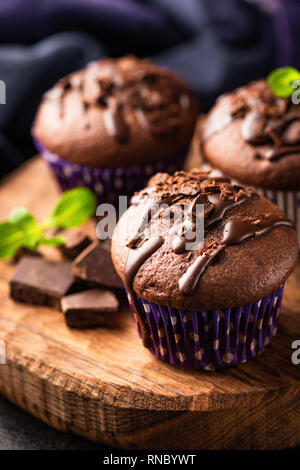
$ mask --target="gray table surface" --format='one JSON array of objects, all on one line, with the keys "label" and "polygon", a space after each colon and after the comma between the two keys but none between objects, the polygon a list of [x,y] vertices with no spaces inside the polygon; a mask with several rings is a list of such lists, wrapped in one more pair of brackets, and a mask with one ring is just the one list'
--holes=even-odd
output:
[{"label": "gray table surface", "polygon": [[20,409],[2,397],[0,395],[0,450],[110,450],[109,448],[90,442],[79,437],[59,432],[49,427],[35,418]]}]

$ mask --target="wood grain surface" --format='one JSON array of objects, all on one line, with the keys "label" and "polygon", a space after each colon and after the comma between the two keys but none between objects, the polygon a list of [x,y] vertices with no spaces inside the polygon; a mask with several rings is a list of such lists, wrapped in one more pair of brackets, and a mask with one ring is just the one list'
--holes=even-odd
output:
[{"label": "wood grain surface", "polygon": [[[277,449],[300,445],[300,367],[292,364],[292,342],[300,337],[300,262],[287,284],[277,337],[258,359],[223,372],[193,372],[169,366],[156,359],[142,346],[127,307],[119,312],[117,326],[113,328],[84,331],[70,330],[65,324],[62,314],[52,309],[15,303],[8,297],[8,282],[14,270],[12,262],[0,262],[0,339],[6,343],[7,363],[0,366],[0,392],[22,408],[57,429],[122,448],[145,449]],[[28,206],[40,221],[47,215],[58,195],[58,191],[45,163],[37,157],[3,182],[0,189],[0,220],[7,218],[9,211],[17,205]],[[91,222],[85,228],[93,236],[96,226]],[[46,254],[53,256],[54,250],[48,250]]]}]

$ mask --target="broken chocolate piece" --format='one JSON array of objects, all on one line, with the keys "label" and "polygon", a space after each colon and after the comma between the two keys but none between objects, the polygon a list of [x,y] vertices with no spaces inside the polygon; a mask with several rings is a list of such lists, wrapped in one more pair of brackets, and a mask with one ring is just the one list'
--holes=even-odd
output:
[{"label": "broken chocolate piece", "polygon": [[29,248],[20,247],[15,254],[12,260],[14,264],[15,263],[18,263],[23,257],[28,256],[36,257],[40,257],[42,256],[41,252],[40,252],[36,250],[27,249]]},{"label": "broken chocolate piece", "polygon": [[63,314],[65,314],[67,325],[74,328],[89,328],[101,326],[108,326],[111,324],[113,315],[110,314],[118,309],[119,303],[117,299],[113,293],[107,290],[98,288],[85,291],[64,297],[61,302]]},{"label": "broken chocolate piece", "polygon": [[64,256],[72,260],[76,258],[84,249],[92,243],[92,239],[86,234],[79,230],[62,230],[57,233],[62,236],[66,239],[66,244],[59,247]]},{"label": "broken chocolate piece", "polygon": [[92,282],[106,287],[123,289],[122,280],[118,276],[115,271],[112,263],[110,254],[107,250],[103,248],[99,242],[94,242],[83,251],[73,262],[73,273],[75,276],[88,282]]},{"label": "broken chocolate piece", "polygon": [[71,262],[56,262],[37,257],[24,257],[19,263],[13,276],[10,283],[10,295],[14,300],[31,304],[49,306],[60,310],[60,304],[61,298],[71,291],[75,283],[75,279],[72,272]]}]

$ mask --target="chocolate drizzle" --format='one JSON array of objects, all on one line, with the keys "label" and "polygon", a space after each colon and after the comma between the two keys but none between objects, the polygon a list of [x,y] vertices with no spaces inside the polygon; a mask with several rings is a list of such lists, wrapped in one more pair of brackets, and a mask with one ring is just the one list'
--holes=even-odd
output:
[{"label": "chocolate drizzle", "polygon": [[293,153],[300,153],[300,145],[296,145],[298,146],[285,146],[277,148],[268,149],[265,151],[260,153],[259,155],[263,155],[266,158],[270,160],[276,160],[280,158],[285,155],[287,155]]},{"label": "chocolate drizzle", "polygon": [[[205,270],[213,262],[217,262],[217,256],[229,246],[238,244],[251,238],[258,237],[280,226],[293,227],[293,223],[282,214],[266,213],[251,217],[244,211],[236,210],[230,214],[230,211],[250,200],[259,198],[259,196],[251,190],[238,185],[229,184],[228,178],[210,178],[208,174],[200,171],[195,170],[189,173],[178,172],[173,176],[158,174],[149,181],[149,186],[133,198],[134,205],[144,205],[138,232],[128,244],[129,253],[124,275],[127,289],[130,294],[138,319],[144,339],[146,338],[144,325],[142,319],[144,314],[140,310],[139,302],[133,288],[134,278],[141,266],[169,239],[171,249],[177,256],[185,256],[193,261],[179,280],[179,290],[185,295],[192,294]],[[187,202],[190,206],[189,219],[180,226],[175,221],[172,229],[160,235],[150,236],[149,225],[157,220],[152,213],[153,204],[161,204],[162,201],[177,206]],[[204,240],[192,251],[186,251],[186,240],[191,241],[193,222],[195,215],[193,209],[198,202],[203,204],[204,229],[205,233]],[[213,233],[213,237],[206,237],[209,231]],[[163,213],[166,209],[156,211]],[[147,220],[151,213],[152,219]]]},{"label": "chocolate drizzle", "polygon": [[281,226],[293,227],[293,223],[287,219],[279,219],[265,221],[259,225],[257,224],[236,219],[228,220],[225,225],[223,231],[223,236],[221,242],[217,244],[207,252],[200,255],[188,269],[184,275],[179,280],[179,287],[182,293],[188,295],[192,294],[201,276],[209,264],[213,262],[216,256],[228,246],[238,244],[250,238],[264,234],[276,227]]},{"label": "chocolate drizzle", "polygon": [[78,74],[73,75],[69,75],[60,79],[55,87],[49,91],[45,93],[45,98],[53,101],[57,101],[58,103],[59,114],[62,119],[64,116],[64,102],[66,95],[72,90],[76,90],[82,102],[82,108],[84,113],[88,111],[89,105],[88,103],[84,101],[84,85],[82,77],[81,72],[76,73]]},{"label": "chocolate drizzle", "polygon": [[60,80],[54,88],[46,95],[51,99],[59,101],[60,117],[64,116],[64,99],[67,93],[73,90],[78,92],[85,112],[91,107],[97,107],[103,109],[103,121],[106,132],[120,142],[128,140],[130,133],[130,121],[126,119],[128,109],[142,128],[155,135],[159,136],[174,132],[183,125],[191,105],[187,89],[177,78],[164,69],[159,68],[147,60],[138,59],[132,56],[128,56],[120,59],[106,59],[92,63],[85,69],[70,75]]},{"label": "chocolate drizzle", "polygon": [[261,235],[266,233],[272,229],[279,226],[283,226],[294,227],[294,224],[289,219],[285,218],[278,218],[276,219],[267,220],[259,223],[254,223],[241,220],[228,220],[224,227],[222,240],[221,244],[225,246],[237,244],[252,237]]},{"label": "chocolate drizzle", "polygon": [[241,119],[241,135],[246,142],[251,145],[257,147],[257,157],[272,160],[277,160],[291,153],[299,153],[300,143],[300,112],[297,106],[293,105],[290,99],[279,98],[272,93],[266,81],[260,80],[237,90],[230,95],[225,95],[219,99],[218,103],[209,115],[204,126],[203,135],[203,139],[206,140],[229,125],[234,119]]},{"label": "chocolate drizzle", "polygon": [[143,208],[141,216],[141,219],[135,234],[129,241],[127,245],[130,248],[135,248],[143,238],[143,234],[152,216],[160,209],[163,204],[167,205],[172,204],[172,197],[166,197],[158,198],[153,195],[153,197],[150,196],[151,193],[148,193],[150,197],[146,201],[138,196],[133,196],[130,202],[134,205],[142,204]]},{"label": "chocolate drizzle", "polygon": [[116,138],[121,141],[125,141],[128,137],[129,129],[127,124],[124,118],[123,111],[123,105],[116,103],[114,103],[108,110],[104,112],[103,116],[106,129],[108,134]]},{"label": "chocolate drizzle", "polygon": [[251,144],[256,145],[263,144],[268,141],[268,136],[264,131],[266,123],[266,120],[264,116],[255,109],[247,114],[242,123],[241,128],[241,134],[245,141]]},{"label": "chocolate drizzle", "polygon": [[[241,204],[249,198],[252,194],[251,192],[247,193],[248,192],[241,192],[236,194],[234,199],[221,199],[220,194],[216,193],[208,194],[204,193],[200,193],[197,197],[192,204],[192,210],[199,201],[199,203],[204,202],[203,195],[207,200],[212,206],[212,214],[209,215],[205,223],[205,229],[206,229],[213,224],[220,221],[224,218],[225,213],[229,210]],[[177,254],[183,254],[186,250],[186,245],[187,241],[192,244],[196,239],[191,236],[192,232],[192,227],[191,230],[187,231],[187,235],[183,236],[183,235],[175,237],[172,243],[172,250]],[[227,178],[220,178],[219,180],[224,184],[224,180],[227,181]],[[216,182],[216,178],[212,181]]]},{"label": "chocolate drizzle", "polygon": [[187,241],[186,237],[181,236],[177,236],[173,239],[172,244],[172,248],[173,252],[177,254],[181,254],[185,252],[185,249]]},{"label": "chocolate drizzle", "polygon": [[212,194],[208,195],[208,199],[210,203],[214,205],[214,210],[212,215],[207,222],[206,227],[209,227],[210,225],[222,220],[226,212],[234,207],[243,203],[252,196],[252,192],[242,192],[238,194],[234,200],[228,199],[228,200],[220,198],[219,194]]},{"label": "chocolate drizzle", "polygon": [[189,266],[189,267],[182,277],[179,280],[179,288],[182,293],[186,295],[192,294],[192,293],[196,287],[199,280],[201,276],[204,272],[206,268],[213,260],[216,255],[224,248],[221,244],[208,252],[206,252],[197,257],[193,264]]}]

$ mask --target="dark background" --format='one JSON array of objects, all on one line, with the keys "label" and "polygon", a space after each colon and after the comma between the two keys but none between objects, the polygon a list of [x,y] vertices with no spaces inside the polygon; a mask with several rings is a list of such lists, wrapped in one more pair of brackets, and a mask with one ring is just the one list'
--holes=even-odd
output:
[{"label": "dark background", "polygon": [[[83,67],[89,62],[105,56],[118,56],[127,53],[150,57],[158,64],[171,67],[185,78],[199,98],[201,111],[206,111],[220,93],[267,74],[273,68],[286,65],[300,66],[299,28],[300,14],[300,0],[0,0],[0,80],[5,81],[7,94],[5,105],[0,105],[0,178],[14,169],[35,152],[31,139],[30,130],[33,118],[43,93],[61,77],[72,71]],[[0,449],[104,449],[99,445],[93,444],[79,438],[58,433],[15,407],[0,397]]]},{"label": "dark background", "polygon": [[93,443],[79,437],[59,432],[49,427],[35,418],[21,410],[4,398],[0,396],[0,451],[3,450],[104,450],[108,452],[111,448],[105,447],[100,444]]}]

